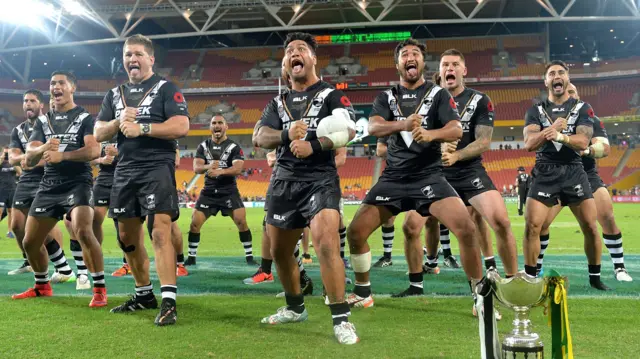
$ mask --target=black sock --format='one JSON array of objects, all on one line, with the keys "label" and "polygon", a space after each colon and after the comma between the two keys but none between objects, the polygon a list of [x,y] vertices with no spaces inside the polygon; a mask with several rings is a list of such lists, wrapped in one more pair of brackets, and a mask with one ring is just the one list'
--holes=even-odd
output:
[{"label": "black sock", "polygon": [[127,261],[126,257],[124,255],[122,259],[124,265],[128,264]]},{"label": "black sock", "polygon": [[362,298],[366,298],[370,296],[371,294],[371,287],[370,282],[366,283],[367,284],[356,283],[354,287],[353,293]]},{"label": "black sock", "polygon": [[418,292],[422,293],[423,291],[423,272],[418,272],[420,273],[409,273],[409,280],[410,284],[409,289],[410,292]]},{"label": "black sock", "polygon": [[345,254],[346,236],[346,227],[344,227],[339,229],[340,245],[340,257],[344,259]]},{"label": "black sock", "polygon": [[432,268],[436,268],[438,265],[438,257],[436,256],[427,256],[426,265],[427,267]]},{"label": "black sock", "polygon": [[541,270],[543,265],[543,261],[546,249],[547,249],[549,242],[550,234],[545,234],[547,235],[540,235],[540,252],[538,256],[537,265],[536,265],[538,274]]},{"label": "black sock", "polygon": [[22,255],[24,260],[25,259],[26,261],[27,257],[26,254],[23,250]]},{"label": "black sock", "polygon": [[200,240],[200,233],[195,233],[189,232],[188,237],[188,247],[189,245],[188,253],[189,257],[195,257],[197,256],[197,252]]},{"label": "black sock", "polygon": [[537,273],[537,269],[535,266],[524,265],[525,273],[529,275],[529,276],[536,277]]},{"label": "black sock", "polygon": [[177,254],[177,265],[184,265],[184,253],[179,253],[181,254]]},{"label": "black sock", "polygon": [[239,236],[240,240],[243,245],[245,253],[245,259],[248,261],[253,260],[252,247],[252,237],[251,232],[252,231],[248,230],[243,232],[239,232]]},{"label": "black sock", "polygon": [[485,257],[485,261],[484,259],[485,264],[485,268],[488,269],[492,267],[495,268],[497,268],[497,263],[496,265],[495,257],[491,256],[492,257]]},{"label": "black sock", "polygon": [[390,227],[382,227],[383,250],[383,254],[384,258],[389,259],[391,259],[392,254],[392,250],[394,238],[395,229],[393,225]]},{"label": "black sock", "polygon": [[595,282],[593,281],[599,282],[600,280],[601,265],[588,265],[588,269],[590,282]]},{"label": "black sock", "polygon": [[443,253],[443,257],[446,258],[452,255],[452,254],[450,246],[450,233],[448,228],[442,224],[439,225],[440,233],[440,242],[442,247]]},{"label": "black sock", "polygon": [[329,304],[329,306],[332,316],[333,321],[333,325],[339,325],[344,322],[348,322],[348,316],[351,314],[349,305],[346,301],[341,303],[337,303]]},{"label": "black sock", "polygon": [[620,268],[625,268],[624,259],[622,237],[622,233],[614,234],[606,234],[602,233],[603,237],[604,243],[608,250],[612,261],[614,266],[614,270]]},{"label": "black sock", "polygon": [[304,301],[304,297],[302,294],[298,295],[292,295],[285,293],[285,297],[287,306],[287,309],[291,310],[298,314],[300,314],[304,312],[305,308]]},{"label": "black sock", "polygon": [[513,277],[513,275],[505,275],[505,278],[508,279]]},{"label": "black sock", "polygon": [[52,240],[45,245],[50,261],[53,262],[55,268],[60,274],[67,275],[71,275],[72,271],[68,263],[63,250],[59,245],[57,241]]},{"label": "black sock", "polygon": [[137,286],[135,287],[136,297],[144,300],[148,300],[154,297],[153,290],[153,286],[150,282],[148,285],[141,286]]},{"label": "black sock", "polygon": [[272,270],[272,265],[273,261],[272,259],[268,259],[262,258],[261,262],[261,266],[262,272],[267,274],[271,274]]}]

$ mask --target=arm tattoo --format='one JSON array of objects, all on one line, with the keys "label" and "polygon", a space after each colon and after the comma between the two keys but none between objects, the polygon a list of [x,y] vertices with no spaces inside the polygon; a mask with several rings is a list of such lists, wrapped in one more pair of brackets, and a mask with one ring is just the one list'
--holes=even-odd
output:
[{"label": "arm tattoo", "polygon": [[325,137],[321,137],[317,139],[320,143],[324,152],[324,150],[329,150],[333,149],[334,144],[333,143],[329,138]]},{"label": "arm tattoo", "polygon": [[529,134],[533,134],[541,132],[541,127],[538,125],[533,124],[525,127],[523,131],[524,140],[526,143]]},{"label": "arm tattoo", "polygon": [[589,125],[581,125],[577,127],[576,132],[577,135],[582,135],[586,136],[589,141],[590,142],[593,135],[593,127]]},{"label": "arm tattoo", "polygon": [[487,151],[490,147],[491,139],[493,131],[493,127],[489,126],[481,125],[477,125],[475,129],[475,135],[476,139],[471,143],[464,148],[458,151],[458,159],[461,161],[466,160],[480,156],[483,152]]}]

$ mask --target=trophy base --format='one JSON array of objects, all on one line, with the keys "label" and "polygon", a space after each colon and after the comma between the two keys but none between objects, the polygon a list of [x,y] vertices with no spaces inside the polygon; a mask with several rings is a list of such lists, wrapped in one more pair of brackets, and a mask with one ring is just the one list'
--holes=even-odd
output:
[{"label": "trophy base", "polygon": [[544,359],[544,350],[543,346],[525,347],[513,346],[509,346],[502,343],[501,350],[501,359]]}]

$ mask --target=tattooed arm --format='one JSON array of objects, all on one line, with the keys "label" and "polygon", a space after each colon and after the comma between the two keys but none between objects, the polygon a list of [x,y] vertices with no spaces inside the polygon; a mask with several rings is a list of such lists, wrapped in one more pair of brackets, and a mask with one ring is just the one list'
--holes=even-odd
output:
[{"label": "tattooed arm", "polygon": [[541,126],[534,124],[530,124],[524,128],[523,132],[525,145],[524,144],[524,149],[530,152],[537,151],[546,141],[544,134],[541,130]]},{"label": "tattooed arm", "polygon": [[475,129],[475,134],[476,140],[472,142],[462,149],[459,150],[452,153],[448,152],[441,153],[444,166],[451,166],[457,162],[471,159],[479,156],[484,152],[490,149],[491,138],[493,131],[493,126],[477,125]]},{"label": "tattooed arm", "polygon": [[589,125],[579,125],[576,129],[576,135],[567,136],[565,135],[566,140],[562,143],[567,146],[576,151],[584,151],[589,146],[591,139],[593,135],[593,127]]}]

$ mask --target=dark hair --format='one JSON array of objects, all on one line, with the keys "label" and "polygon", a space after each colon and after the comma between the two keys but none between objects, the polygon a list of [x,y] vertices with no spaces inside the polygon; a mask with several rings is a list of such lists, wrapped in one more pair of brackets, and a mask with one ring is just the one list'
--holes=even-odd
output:
[{"label": "dark hair", "polygon": [[292,42],[298,40],[304,41],[307,44],[314,54],[316,53],[318,45],[314,36],[308,33],[298,32],[288,33],[283,46],[286,48]]},{"label": "dark hair", "polygon": [[568,72],[569,70],[569,69],[567,65],[564,61],[558,60],[554,60],[546,64],[544,73],[546,77],[546,75],[550,67],[557,65],[562,67],[564,70]]},{"label": "dark hair", "polygon": [[145,50],[149,55],[150,56],[154,56],[154,48],[152,40],[148,37],[141,34],[136,34],[131,36],[126,39],[124,45],[143,45]]},{"label": "dark hair", "polygon": [[465,58],[462,52],[454,48],[444,51],[441,55],[441,58],[445,56],[458,56],[463,61],[461,62],[465,62]]},{"label": "dark hair", "polygon": [[40,91],[36,89],[28,89],[23,95],[23,97],[29,94],[34,95],[40,103],[44,103],[44,97],[41,91]]},{"label": "dark hair", "polygon": [[53,77],[57,75],[64,75],[67,79],[72,85],[76,85],[77,83],[77,79],[75,75],[70,71],[60,70],[55,70],[51,75],[51,77]]},{"label": "dark hair", "polygon": [[398,63],[398,59],[400,52],[404,47],[409,46],[415,46],[419,48],[424,59],[426,56],[426,45],[412,38],[408,38],[397,45],[394,52],[395,56],[395,62]]}]

